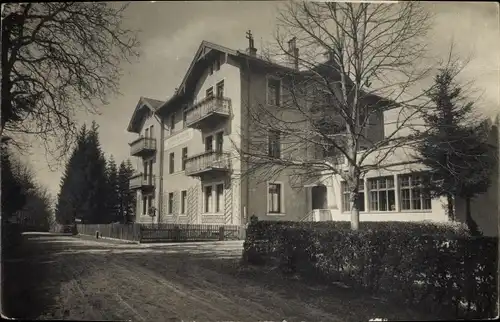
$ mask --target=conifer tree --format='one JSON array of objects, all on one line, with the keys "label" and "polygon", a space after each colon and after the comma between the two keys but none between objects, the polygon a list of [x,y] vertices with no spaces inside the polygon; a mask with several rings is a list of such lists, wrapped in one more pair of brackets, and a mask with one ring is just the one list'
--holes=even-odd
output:
[{"label": "conifer tree", "polygon": [[474,115],[474,103],[469,101],[463,93],[462,87],[456,83],[457,70],[452,67],[448,67],[441,70],[435,78],[435,84],[429,94],[434,106],[423,114],[428,128],[428,134],[418,145],[419,160],[430,169],[431,179],[425,186],[433,196],[447,196],[448,214],[451,219],[455,219],[454,200],[458,197],[465,199],[466,203],[466,222],[471,232],[478,233],[477,226],[471,215],[471,200],[479,194],[486,192],[491,182],[491,175],[494,163],[493,149],[487,142],[489,130],[482,119]]},{"label": "conifer tree", "polygon": [[107,208],[113,222],[122,221],[121,218],[119,203],[119,192],[118,175],[118,171],[116,163],[112,154],[106,164],[106,176],[108,189],[107,198]]}]

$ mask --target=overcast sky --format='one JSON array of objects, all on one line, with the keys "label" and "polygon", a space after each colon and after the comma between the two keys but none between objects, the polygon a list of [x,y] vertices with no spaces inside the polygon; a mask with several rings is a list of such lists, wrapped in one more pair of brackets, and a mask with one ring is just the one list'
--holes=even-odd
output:
[{"label": "overcast sky", "polygon": [[[117,163],[129,157],[129,144],[135,136],[127,132],[126,128],[136,104],[141,96],[164,100],[171,95],[182,79],[201,41],[206,40],[235,49],[243,49],[247,47],[246,30],[251,29],[254,36],[256,48],[260,49],[261,41],[271,40],[278,2],[229,1],[225,2],[144,2],[136,2],[131,4],[127,10],[126,27],[141,30],[140,36],[142,54],[138,62],[132,65],[125,66],[125,74],[121,81],[122,96],[112,99],[109,105],[102,107],[102,115],[97,116],[83,115],[78,119],[83,123],[96,120],[100,126],[100,136],[103,149],[107,155],[113,154]],[[473,59],[462,75],[475,80],[475,86],[483,92],[479,107],[485,115],[492,116],[500,110],[499,63],[500,44],[499,9],[497,3],[468,3],[438,2],[424,4],[435,14],[434,29],[429,38],[430,48],[436,53],[446,55],[452,37],[454,37],[457,52],[465,56],[472,55]],[[63,169],[53,172],[49,171],[43,149],[34,149],[30,159],[40,183],[45,184],[55,196],[58,192],[60,179]]]}]

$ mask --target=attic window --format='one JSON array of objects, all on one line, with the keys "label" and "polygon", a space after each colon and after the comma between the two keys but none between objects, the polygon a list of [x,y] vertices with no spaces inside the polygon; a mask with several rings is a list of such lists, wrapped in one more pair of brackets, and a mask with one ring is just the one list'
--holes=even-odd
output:
[{"label": "attic window", "polygon": [[220,57],[217,57],[216,61],[215,59],[215,71],[216,71],[220,70],[221,64],[221,62]]},{"label": "attic window", "polygon": [[214,65],[212,64],[210,64],[209,71],[209,75],[212,75],[214,71]]}]

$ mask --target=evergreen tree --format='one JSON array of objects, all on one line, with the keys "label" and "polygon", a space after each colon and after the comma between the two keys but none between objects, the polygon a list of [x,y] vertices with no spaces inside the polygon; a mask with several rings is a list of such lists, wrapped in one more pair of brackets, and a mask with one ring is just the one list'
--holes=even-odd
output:
[{"label": "evergreen tree", "polygon": [[425,113],[424,118],[428,127],[429,133],[418,145],[419,160],[430,169],[431,179],[425,186],[433,196],[446,196],[448,203],[448,213],[451,219],[455,219],[454,201],[457,196],[466,200],[466,222],[472,233],[478,233],[477,225],[473,220],[471,214],[471,199],[487,190],[491,182],[491,175],[494,162],[492,147],[487,144],[488,130],[484,122],[474,116],[474,104],[464,97],[462,88],[455,83],[456,71],[449,67],[441,70],[435,79],[435,85],[430,92],[430,97],[435,106]]},{"label": "evergreen tree", "polygon": [[85,162],[84,157],[85,153],[87,133],[88,133],[86,125],[84,123],[77,136],[76,145],[68,161],[60,183],[60,190],[58,195],[55,213],[56,221],[57,223],[65,225],[72,224],[76,218],[82,219],[81,218],[83,199],[83,195],[82,193],[85,181],[83,169]]},{"label": "evergreen tree", "polygon": [[85,177],[87,190],[87,194],[84,203],[83,216],[88,223],[108,223],[112,221],[112,219],[107,210],[107,194],[108,190],[106,174],[106,161],[100,145],[98,134],[98,127],[97,122],[93,121],[86,140],[85,159]]},{"label": "evergreen tree", "polygon": [[134,173],[134,169],[129,159],[128,158],[126,162],[122,161],[119,168],[118,180],[119,184],[120,213],[125,223],[131,222],[133,217],[135,214],[135,194],[131,191],[129,187],[129,183],[130,179]]},{"label": "evergreen tree", "polygon": [[111,217],[113,222],[121,221],[120,204],[119,196],[119,192],[118,171],[116,163],[112,155],[111,155],[108,161],[107,160],[106,174],[108,190],[107,197],[107,208]]},{"label": "evergreen tree", "polygon": [[107,204],[108,188],[106,174],[106,162],[100,146],[98,135],[98,126],[94,121],[89,131],[84,124],[79,134],[76,146],[67,164],[61,183],[61,189],[58,198],[58,203],[56,209],[56,219],[59,223],[66,224],[72,224],[76,218],[81,219],[85,223],[106,223],[111,222],[112,218],[108,213]]},{"label": "evergreen tree", "polygon": [[2,140],[1,145],[1,178],[0,176],[1,184],[1,203],[2,221],[7,220],[12,217],[14,213],[22,209],[26,202],[25,189],[20,181],[13,172],[13,167],[10,158],[10,152],[7,145],[7,140]]}]

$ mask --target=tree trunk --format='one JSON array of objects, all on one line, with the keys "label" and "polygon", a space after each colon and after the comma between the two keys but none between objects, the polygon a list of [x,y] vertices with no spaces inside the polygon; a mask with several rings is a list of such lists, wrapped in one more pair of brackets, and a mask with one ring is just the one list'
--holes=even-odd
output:
[{"label": "tree trunk", "polygon": [[453,197],[451,194],[447,194],[447,202],[448,218],[454,221],[456,220],[454,210]]},{"label": "tree trunk", "polygon": [[480,234],[479,231],[478,226],[474,219],[472,218],[471,207],[471,199],[470,197],[466,197],[465,199],[466,203],[466,223],[472,235],[476,236]]},{"label": "tree trunk", "polygon": [[358,208],[359,202],[358,204],[359,197],[359,193],[357,190],[357,186],[355,190],[351,191],[350,196],[350,209],[351,209],[350,213],[351,229],[354,230],[358,230],[359,228],[359,220],[360,222],[359,213],[359,206]]}]

